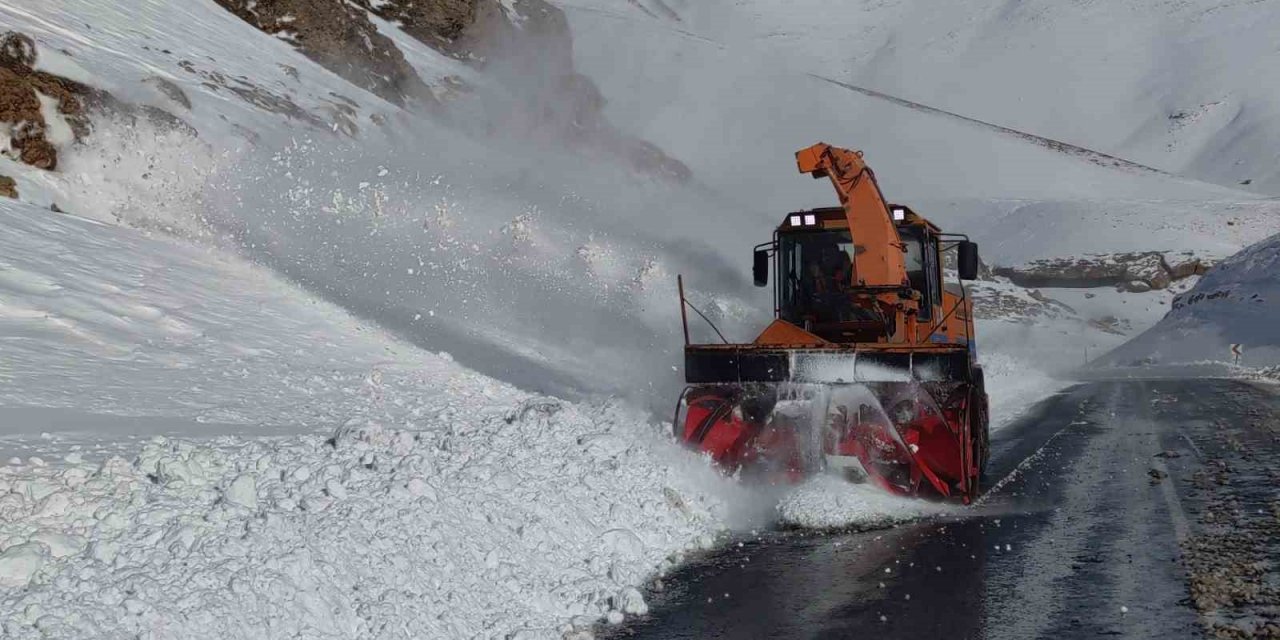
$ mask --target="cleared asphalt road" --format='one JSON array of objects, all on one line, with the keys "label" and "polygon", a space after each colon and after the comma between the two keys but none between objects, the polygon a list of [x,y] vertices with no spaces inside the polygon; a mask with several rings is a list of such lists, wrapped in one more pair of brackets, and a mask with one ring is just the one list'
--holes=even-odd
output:
[{"label": "cleared asphalt road", "polygon": [[737,543],[690,564],[664,580],[662,591],[649,593],[653,613],[602,634],[608,638],[1094,638],[1280,637],[1280,396],[1274,388],[1239,381],[1162,379],[1089,382],[1050,399],[994,437],[990,489],[978,505],[943,518],[880,531],[827,535],[784,531]]}]

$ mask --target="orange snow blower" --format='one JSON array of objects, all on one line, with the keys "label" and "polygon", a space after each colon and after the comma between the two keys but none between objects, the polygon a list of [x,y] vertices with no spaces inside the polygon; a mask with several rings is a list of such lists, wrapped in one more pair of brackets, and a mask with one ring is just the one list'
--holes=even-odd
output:
[{"label": "orange snow blower", "polygon": [[873,483],[893,493],[970,501],[976,496],[988,455],[988,412],[982,370],[976,361],[972,307],[962,282],[944,283],[944,257],[954,249],[959,281],[976,279],[979,266],[977,246],[964,235],[945,233],[906,206],[887,204],[861,152],[817,144],[795,154],[800,172],[831,179],[842,206],[788,213],[770,241],[754,248],[754,284],[767,287],[771,265],[775,276],[773,322],[750,344],[691,344],[683,282],[679,279],[687,386],[680,398],[673,428],[678,438],[706,453],[726,471],[791,482],[822,469],[838,470],[853,480]]}]

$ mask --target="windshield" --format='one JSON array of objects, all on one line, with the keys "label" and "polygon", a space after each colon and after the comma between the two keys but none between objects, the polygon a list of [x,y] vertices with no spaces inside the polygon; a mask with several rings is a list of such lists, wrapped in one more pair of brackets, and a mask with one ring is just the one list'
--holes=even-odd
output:
[{"label": "windshield", "polygon": [[[826,230],[797,232],[782,234],[779,239],[780,257],[778,287],[779,317],[800,326],[805,326],[807,322],[820,323],[855,321],[858,315],[847,295],[852,285],[855,250],[849,230]],[[903,226],[899,231],[905,246],[905,265],[910,286],[921,293],[922,299],[919,317],[923,320],[931,319],[931,302],[938,296],[936,259],[925,248],[920,230]]]},{"label": "windshield", "polygon": [[854,249],[850,233],[846,230],[831,230],[788,234],[780,237],[780,314],[783,319],[803,326],[805,319],[821,322],[841,321],[847,313],[848,297],[845,293],[851,284]]}]

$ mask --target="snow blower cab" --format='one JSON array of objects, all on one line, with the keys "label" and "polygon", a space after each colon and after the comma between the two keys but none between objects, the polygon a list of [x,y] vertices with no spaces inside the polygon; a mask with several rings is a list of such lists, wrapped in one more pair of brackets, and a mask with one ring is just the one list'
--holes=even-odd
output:
[{"label": "snow blower cab", "polygon": [[887,204],[860,152],[818,144],[796,153],[799,171],[832,181],[842,206],[788,213],[770,241],[754,248],[753,275],[756,286],[768,286],[772,271],[775,319],[750,343],[690,344],[682,281],[680,290],[685,332],[685,390],[680,399],[674,426],[677,437],[711,456],[726,471],[792,482],[822,469],[835,470],[857,481],[870,481],[895,494],[936,496],[969,502],[976,494],[988,454],[987,397],[976,356],[971,305],[962,282],[946,282],[944,264],[952,253],[958,281],[976,279],[979,266],[977,246],[962,235],[945,233],[907,207]]}]

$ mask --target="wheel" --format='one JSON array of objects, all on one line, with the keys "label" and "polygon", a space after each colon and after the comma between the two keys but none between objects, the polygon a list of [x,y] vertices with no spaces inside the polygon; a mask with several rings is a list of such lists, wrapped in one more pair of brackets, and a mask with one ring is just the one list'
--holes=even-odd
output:
[{"label": "wheel", "polygon": [[971,373],[972,387],[970,399],[970,425],[972,436],[974,440],[974,448],[978,461],[978,476],[980,480],[986,480],[990,456],[990,431],[987,395],[985,391],[984,376],[981,366],[973,366]]}]

